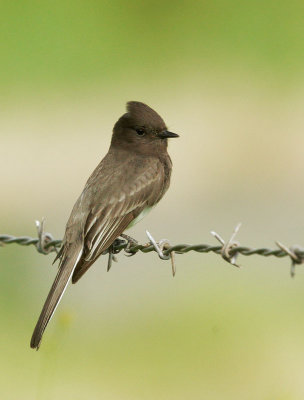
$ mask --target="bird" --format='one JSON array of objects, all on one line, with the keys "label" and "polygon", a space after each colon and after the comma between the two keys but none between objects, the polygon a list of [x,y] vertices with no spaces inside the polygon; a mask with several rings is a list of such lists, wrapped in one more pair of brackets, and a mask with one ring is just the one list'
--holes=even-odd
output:
[{"label": "bird", "polygon": [[30,344],[31,348],[39,349],[43,334],[59,303],[69,282],[76,283],[91,266],[114,242],[126,230],[142,219],[161,199],[169,187],[172,168],[172,161],[167,151],[168,139],[179,137],[176,133],[170,132],[161,116],[146,104],[138,101],[129,101],[126,106],[126,113],[121,116],[114,126],[109,150],[89,178],[81,194],[75,203],[67,223],[61,247],[54,261],[59,260],[58,272],[45,302],[32,336]]}]

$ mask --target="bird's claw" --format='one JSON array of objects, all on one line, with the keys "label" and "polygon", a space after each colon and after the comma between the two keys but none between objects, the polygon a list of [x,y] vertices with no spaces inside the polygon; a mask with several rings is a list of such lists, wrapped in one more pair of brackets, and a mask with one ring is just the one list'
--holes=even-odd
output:
[{"label": "bird's claw", "polygon": [[135,255],[137,253],[133,251],[132,252],[132,247],[138,245],[138,241],[133,238],[130,236],[125,234],[121,234],[120,236],[127,241],[127,245],[124,249],[125,253],[127,253],[126,256],[130,257]]}]

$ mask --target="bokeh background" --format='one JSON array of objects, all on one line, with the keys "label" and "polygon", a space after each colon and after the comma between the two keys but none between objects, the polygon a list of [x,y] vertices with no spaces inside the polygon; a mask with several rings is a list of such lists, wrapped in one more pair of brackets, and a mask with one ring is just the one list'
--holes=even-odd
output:
[{"label": "bokeh background", "polygon": [[[171,130],[181,135],[168,146],[175,166],[171,188],[157,208],[129,233],[144,243],[146,228],[158,239],[169,238],[172,243],[217,243],[210,233],[213,229],[227,239],[238,222],[243,223],[238,239],[242,244],[257,247],[275,247],[274,241],[279,240],[287,245],[303,244],[304,222],[303,208],[304,84],[304,9],[302,0],[249,0],[127,1],[117,0],[5,1],[0,3],[0,134],[1,186],[0,233],[36,236],[34,220],[46,216],[46,229],[61,239],[69,213],[88,176],[107,151],[113,124],[123,114],[126,100],[145,101],[162,115]],[[289,275],[290,260],[239,256],[241,270],[231,266],[215,255],[193,253],[177,256],[177,275],[172,279],[169,262],[162,261],[153,253],[128,258],[120,254],[110,273],[106,273],[106,258],[100,259],[78,284],[69,288],[47,330],[39,353],[28,348],[31,334],[56,271],[56,266],[51,266],[53,255],[42,256],[31,247],[8,245],[0,249],[0,399],[105,399],[109,400],[192,399],[232,399],[291,400],[304,398],[303,370],[304,366],[304,273],[300,265],[294,280]]]}]

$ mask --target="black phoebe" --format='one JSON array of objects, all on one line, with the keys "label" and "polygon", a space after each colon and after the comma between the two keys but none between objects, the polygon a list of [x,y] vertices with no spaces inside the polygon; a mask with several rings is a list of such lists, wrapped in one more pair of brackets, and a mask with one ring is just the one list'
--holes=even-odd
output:
[{"label": "black phoebe", "polygon": [[167,139],[179,136],[168,131],[163,119],[152,109],[143,103],[133,101],[127,103],[127,112],[115,123],[110,147],[108,152],[89,178],[82,193],[75,204],[67,224],[62,246],[55,260],[60,259],[59,270],[46,300],[32,336],[30,346],[38,349],[45,329],[55,310],[71,278],[73,283],[77,282],[81,277],[103,252],[108,249],[124,230],[138,222],[163,196],[169,187],[172,165],[171,159],[167,152]]}]

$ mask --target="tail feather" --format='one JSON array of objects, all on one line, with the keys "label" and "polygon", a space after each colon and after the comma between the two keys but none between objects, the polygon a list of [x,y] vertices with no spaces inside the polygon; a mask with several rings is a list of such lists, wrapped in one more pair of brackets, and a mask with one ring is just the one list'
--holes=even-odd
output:
[{"label": "tail feather", "polygon": [[62,259],[61,265],[48,295],[33,333],[30,344],[31,348],[36,348],[38,351],[42,338],[43,334],[59,303],[71,278],[74,271],[79,261],[82,254],[82,245],[78,245],[77,247],[73,249],[71,257],[68,255]]}]

